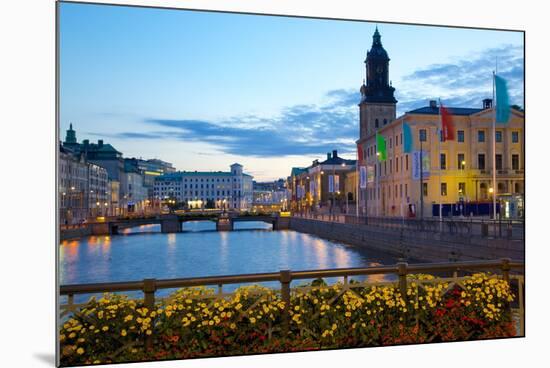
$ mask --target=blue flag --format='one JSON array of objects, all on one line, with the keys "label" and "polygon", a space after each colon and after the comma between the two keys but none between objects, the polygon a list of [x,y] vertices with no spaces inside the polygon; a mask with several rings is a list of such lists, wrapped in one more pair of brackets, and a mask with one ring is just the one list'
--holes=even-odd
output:
[{"label": "blue flag", "polygon": [[509,98],[507,87],[506,80],[496,75],[495,76],[496,102],[496,123],[508,123],[510,117],[510,113]]},{"label": "blue flag", "polygon": [[403,152],[406,153],[411,153],[413,148],[412,133],[411,128],[408,123],[403,122],[402,126],[403,132],[403,142],[404,140],[403,147]]}]

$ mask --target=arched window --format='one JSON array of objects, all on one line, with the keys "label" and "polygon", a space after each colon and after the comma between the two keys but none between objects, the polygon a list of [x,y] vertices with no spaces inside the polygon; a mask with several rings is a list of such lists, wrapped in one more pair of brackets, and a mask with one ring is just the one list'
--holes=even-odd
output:
[{"label": "arched window", "polygon": [[386,125],[387,123],[387,119],[384,119],[383,124]]},{"label": "arched window", "polygon": [[375,119],[375,128],[379,128],[379,120],[377,119]]},{"label": "arched window", "polygon": [[480,186],[480,195],[481,199],[487,199],[487,184],[485,183],[481,183]]}]

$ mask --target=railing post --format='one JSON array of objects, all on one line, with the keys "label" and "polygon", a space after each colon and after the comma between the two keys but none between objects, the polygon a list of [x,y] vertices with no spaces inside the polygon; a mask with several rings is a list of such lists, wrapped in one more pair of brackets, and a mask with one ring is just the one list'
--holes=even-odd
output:
[{"label": "railing post", "polygon": [[291,274],[290,270],[280,270],[281,293],[281,297],[284,304],[283,317],[283,333],[286,337],[289,331],[290,315],[290,290]]},{"label": "railing post", "polygon": [[511,268],[509,262],[510,264],[511,259],[509,258],[503,258],[501,259],[502,265],[501,264],[502,275],[504,280],[509,283],[510,281],[509,276],[509,272]]},{"label": "railing post", "polygon": [[[154,310],[155,304],[156,280],[157,279],[144,279],[143,282],[144,304],[146,308],[150,311]],[[149,335],[145,335],[145,346],[146,350],[152,349],[153,338],[153,334]]]},{"label": "railing post", "polygon": [[408,266],[406,262],[401,262],[397,263],[398,270],[399,284],[400,294],[401,292],[402,299],[406,299],[407,293],[407,266]]}]

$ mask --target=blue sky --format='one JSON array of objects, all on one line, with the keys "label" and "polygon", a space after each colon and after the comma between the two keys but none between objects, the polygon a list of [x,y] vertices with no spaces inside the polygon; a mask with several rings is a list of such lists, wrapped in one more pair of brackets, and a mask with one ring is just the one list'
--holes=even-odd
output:
[{"label": "blue sky", "polygon": [[[225,170],[234,161],[240,162],[258,181],[288,176],[291,166],[306,166],[332,149],[338,149],[343,156],[354,157],[354,142],[358,137],[358,112],[359,88],[365,73],[364,58],[371,44],[376,23],[309,19],[236,14],[62,3],[60,17],[60,89],[61,93],[60,108],[62,138],[71,121],[79,139],[103,139],[112,144],[127,157],[158,158],[172,162],[180,170]],[[440,98],[449,106],[479,107],[483,98],[491,96],[491,73],[498,57],[498,72],[508,80],[512,103],[523,106],[523,33],[514,32],[387,24],[378,23],[384,46],[390,57],[390,75],[398,101],[398,115],[410,109],[426,105],[429,99]]]}]

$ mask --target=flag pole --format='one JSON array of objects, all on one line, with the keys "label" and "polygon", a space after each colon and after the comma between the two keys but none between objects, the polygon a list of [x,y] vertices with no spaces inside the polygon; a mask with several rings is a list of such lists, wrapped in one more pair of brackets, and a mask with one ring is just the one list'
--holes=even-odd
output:
[{"label": "flag pole", "polygon": [[356,216],[358,219],[359,215],[359,173],[359,166],[360,162],[359,155],[359,147],[358,145],[356,152],[357,156],[356,165],[356,197],[355,195],[356,203]]},{"label": "flag pole", "polygon": [[493,70],[493,111],[492,134],[492,144],[493,166],[492,174],[493,190],[493,220],[496,220],[496,197],[497,193],[496,176],[496,107],[495,84],[495,73]]},{"label": "flag pole", "polygon": [[441,104],[441,100],[439,98],[439,110],[438,108],[439,116],[439,133],[437,138],[438,140],[438,147],[439,161],[438,159],[439,165],[438,171],[439,191],[439,217],[440,223],[442,220],[442,203],[441,182],[441,148],[441,140],[444,133],[443,131],[441,110],[442,106]]}]

